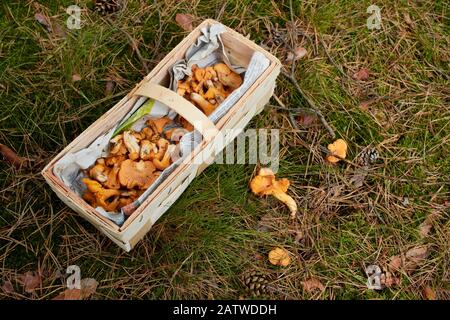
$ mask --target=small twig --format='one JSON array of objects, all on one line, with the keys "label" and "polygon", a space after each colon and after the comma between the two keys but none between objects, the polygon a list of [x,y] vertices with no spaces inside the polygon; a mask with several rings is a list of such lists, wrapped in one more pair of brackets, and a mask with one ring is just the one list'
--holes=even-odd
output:
[{"label": "small twig", "polygon": [[140,60],[143,66],[146,73],[147,74],[150,72],[146,61],[142,56],[139,49],[137,44],[137,40],[135,39],[128,33],[123,29],[121,28],[119,28],[127,37],[130,42],[131,45],[133,50],[136,54]]},{"label": "small twig", "polygon": [[[121,31],[121,32],[125,34],[128,39],[133,50],[136,54],[140,60],[143,66],[146,73],[147,75],[150,71],[147,65],[146,59],[144,59],[140,52],[140,51],[137,44],[137,40],[133,38],[130,34],[123,29],[119,27],[115,28]],[[108,18],[102,18],[102,20],[107,22],[111,27],[115,27],[115,24]]]},{"label": "small twig", "polygon": [[[293,57],[291,64],[291,74],[295,74],[296,60],[295,61],[296,50],[296,46],[294,38],[294,37],[291,33],[291,45],[290,49],[292,53]],[[289,0],[290,12],[291,26],[292,30],[296,33],[294,21],[293,7],[292,0]]]},{"label": "small twig", "polygon": [[332,138],[334,139],[336,136],[333,129],[331,127],[328,123],[319,109],[315,106],[314,102],[307,97],[304,93],[294,76],[288,73],[284,70],[280,72],[288,79],[292,82],[299,93],[306,101],[311,109],[316,113],[319,118],[319,119],[324,126],[327,130]]},{"label": "small twig", "polygon": [[334,60],[329,53],[323,40],[321,36],[319,36],[319,41],[320,41],[325,53],[327,56],[331,64],[345,77],[353,80],[348,74],[344,72],[342,68],[337,65]]},{"label": "small twig", "polygon": [[[292,82],[299,93],[307,102],[311,110],[317,115],[321,122],[328,131],[331,137],[334,139],[335,135],[334,131],[328,123],[321,112],[315,105],[304,93],[298,83],[295,77],[295,42],[293,36],[293,34],[297,35],[297,32],[295,28],[294,20],[293,5],[292,0],[289,0],[289,4],[291,24],[291,32],[290,34],[291,44],[289,44],[284,40],[285,47],[286,45],[292,53],[294,58],[293,58],[291,66],[290,74],[283,70],[280,72],[285,76]],[[292,114],[293,110],[289,110],[289,118],[294,128],[299,129],[298,125],[295,120],[293,113]],[[277,102],[283,107],[286,108],[279,98],[276,97]]]}]

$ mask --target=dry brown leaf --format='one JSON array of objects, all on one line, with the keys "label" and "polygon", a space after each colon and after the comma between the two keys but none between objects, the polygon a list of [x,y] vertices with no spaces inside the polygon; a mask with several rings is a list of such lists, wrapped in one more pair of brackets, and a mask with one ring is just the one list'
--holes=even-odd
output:
[{"label": "dry brown leaf", "polygon": [[406,12],[403,12],[403,15],[405,23],[409,26],[412,27],[414,23],[413,22],[408,12],[404,11]]},{"label": "dry brown leaf", "polygon": [[311,278],[309,279],[301,282],[302,285],[304,290],[309,293],[310,293],[315,290],[318,289],[321,291],[325,290],[325,286],[316,278]]},{"label": "dry brown leaf", "polygon": [[392,257],[390,263],[389,262],[389,267],[391,271],[397,271],[401,268],[403,261],[402,262],[402,257],[399,255],[397,255]]},{"label": "dry brown leaf", "polygon": [[285,267],[289,265],[291,261],[288,250],[278,247],[276,248],[275,248],[269,252],[269,260],[271,264]]},{"label": "dry brown leaf", "polygon": [[286,60],[285,58],[286,63],[290,63],[294,61],[296,61],[302,58],[307,55],[307,51],[305,48],[301,47],[297,47],[294,52],[288,52],[287,55]]},{"label": "dry brown leaf", "polygon": [[295,235],[294,242],[294,243],[299,244],[303,242],[304,242],[305,236],[303,232],[301,231],[297,231]]},{"label": "dry brown leaf", "polygon": [[423,222],[419,227],[419,235],[423,238],[424,238],[428,235],[432,228],[432,224],[430,224]]},{"label": "dry brown leaf", "polygon": [[19,275],[17,279],[18,279],[19,283],[23,285],[25,292],[30,293],[34,292],[37,287],[38,289],[41,285],[42,280],[41,276],[39,272],[29,271],[24,274]]},{"label": "dry brown leaf", "polygon": [[81,280],[81,295],[82,299],[86,299],[88,298],[95,293],[98,286],[98,282],[95,279],[91,278],[85,278]]},{"label": "dry brown leaf", "polygon": [[365,111],[369,111],[369,107],[376,102],[377,102],[377,98],[373,98],[371,99],[370,99],[360,102],[359,107],[361,110]]},{"label": "dry brown leaf", "polygon": [[82,296],[81,289],[67,289],[54,298],[52,299],[55,300],[82,300]]},{"label": "dry brown leaf", "polygon": [[364,67],[354,74],[353,77],[356,80],[367,80],[369,77],[370,72],[369,69]]},{"label": "dry brown leaf", "polygon": [[5,281],[1,287],[2,291],[7,294],[10,294],[15,292],[13,285],[11,282],[12,281]]},{"label": "dry brown leaf", "polygon": [[62,28],[57,22],[56,20],[41,13],[36,13],[35,15],[35,19],[42,25],[46,28],[48,32],[59,37],[63,38],[67,35],[66,34]]},{"label": "dry brown leaf", "polygon": [[362,168],[358,168],[356,169],[354,174],[350,177],[349,182],[350,185],[355,188],[359,188],[359,187],[363,186],[365,179],[368,173],[368,167],[364,167]]},{"label": "dry brown leaf", "polygon": [[301,112],[303,113],[298,114],[296,118],[297,123],[301,125],[301,126],[308,127],[319,124],[320,122],[319,118],[315,114],[306,112]]},{"label": "dry brown leaf", "polygon": [[51,21],[50,23],[50,18],[40,13],[36,13],[35,15],[35,19],[42,25],[46,28],[48,32],[52,32]]},{"label": "dry brown leaf", "polygon": [[193,29],[193,16],[188,14],[177,14],[175,18],[175,20],[177,23],[183,30],[188,31],[192,31]]},{"label": "dry brown leaf", "polygon": [[431,230],[433,226],[433,223],[438,217],[439,216],[437,212],[431,212],[421,224],[419,227],[419,235],[423,238],[424,238],[428,235]]},{"label": "dry brown leaf", "polygon": [[411,271],[412,271],[426,259],[429,253],[429,247],[428,245],[424,245],[422,246],[418,246],[411,249],[407,251],[405,255],[404,264],[403,264],[406,270]]},{"label": "dry brown leaf", "polygon": [[380,282],[382,286],[387,287],[392,287],[398,285],[400,282],[400,280],[391,273],[390,272],[386,272],[380,275]]},{"label": "dry brown leaf", "polygon": [[10,148],[5,145],[1,144],[0,145],[0,153],[6,161],[13,165],[18,169],[23,166],[26,166],[28,160],[25,158],[18,156],[16,152],[15,152]]},{"label": "dry brown leaf", "polygon": [[108,78],[105,86],[105,96],[107,96],[113,93],[115,85],[115,82],[110,78]]},{"label": "dry brown leaf", "polygon": [[76,73],[72,75],[72,82],[74,82],[81,81],[82,79],[81,75],[77,73]]},{"label": "dry brown leaf", "polygon": [[426,286],[423,291],[423,293],[424,297],[428,300],[436,300],[436,295],[434,291],[431,287],[427,286]]},{"label": "dry brown leaf", "polygon": [[53,300],[80,300],[87,299],[96,292],[97,287],[98,283],[95,279],[91,278],[83,278],[80,283],[81,289],[67,289],[60,293],[60,294],[53,298]]}]

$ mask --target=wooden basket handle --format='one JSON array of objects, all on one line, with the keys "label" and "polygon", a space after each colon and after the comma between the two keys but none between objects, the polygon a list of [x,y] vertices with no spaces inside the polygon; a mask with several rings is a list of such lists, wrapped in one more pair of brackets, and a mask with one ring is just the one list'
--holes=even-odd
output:
[{"label": "wooden basket handle", "polygon": [[143,96],[145,96],[163,103],[176,112],[190,123],[192,124],[195,129],[199,131],[207,142],[212,140],[217,135],[219,131],[212,121],[200,110],[187,100],[173,91],[158,84],[148,82],[141,85],[133,94]]}]

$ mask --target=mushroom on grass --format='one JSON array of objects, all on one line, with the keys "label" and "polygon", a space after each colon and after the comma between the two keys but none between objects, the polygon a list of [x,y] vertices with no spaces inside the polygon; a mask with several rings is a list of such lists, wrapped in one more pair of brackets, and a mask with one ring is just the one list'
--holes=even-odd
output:
[{"label": "mushroom on grass", "polygon": [[250,183],[251,191],[258,196],[272,195],[287,205],[290,210],[291,214],[290,216],[292,219],[296,217],[297,211],[297,205],[294,199],[286,193],[288,188],[290,184],[289,180],[285,178],[278,180],[276,180],[275,176],[272,170],[268,168],[260,168],[258,175],[254,177]]}]

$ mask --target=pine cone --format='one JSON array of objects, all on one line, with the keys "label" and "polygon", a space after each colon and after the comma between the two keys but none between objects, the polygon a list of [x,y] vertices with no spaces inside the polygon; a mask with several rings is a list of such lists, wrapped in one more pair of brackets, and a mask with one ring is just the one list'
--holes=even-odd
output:
[{"label": "pine cone", "polygon": [[117,11],[121,8],[120,1],[121,0],[95,0],[94,10],[103,15],[113,13]]},{"label": "pine cone", "polygon": [[367,148],[362,152],[358,159],[360,165],[363,166],[368,166],[374,163],[375,163],[379,156],[378,151],[374,148]]},{"label": "pine cone", "polygon": [[267,285],[269,282],[269,277],[266,275],[260,272],[256,271],[251,272],[243,275],[243,283],[246,288],[249,292],[250,293],[256,296],[259,296],[264,294],[268,292],[268,288]]}]

